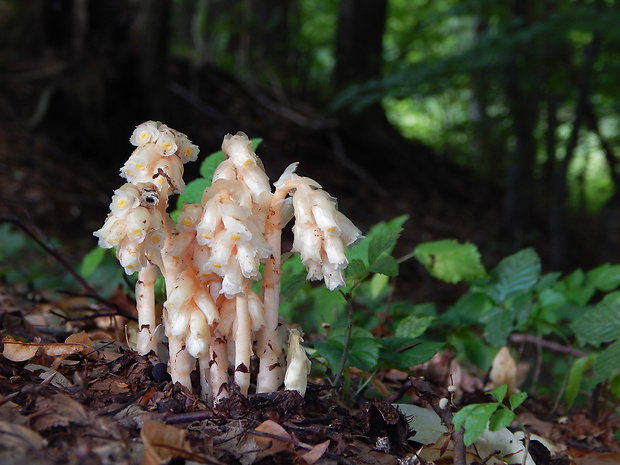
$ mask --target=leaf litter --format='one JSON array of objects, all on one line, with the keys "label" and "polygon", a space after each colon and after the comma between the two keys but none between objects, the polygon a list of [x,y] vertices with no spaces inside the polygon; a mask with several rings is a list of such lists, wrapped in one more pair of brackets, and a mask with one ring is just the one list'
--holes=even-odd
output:
[{"label": "leaf litter", "polygon": [[[484,401],[483,383],[463,370],[447,350],[413,371],[414,379],[393,369],[376,375],[372,383],[378,392],[392,393],[392,399],[343,404],[324,379],[310,383],[304,399],[295,390],[243,396],[232,385],[231,396],[214,409],[208,408],[197,395],[171,383],[164,366],[153,356],[140,356],[119,340],[119,327],[126,321],[107,318],[72,320],[54,317],[61,305],[14,305],[8,289],[1,288],[0,311],[3,340],[0,361],[0,464],[133,464],[156,465],[167,463],[250,464],[453,464],[455,453],[450,431],[436,412],[439,398],[452,396],[446,386],[456,384],[460,405]],[[569,465],[620,464],[620,451],[613,432],[619,427],[618,418],[607,412],[594,421],[584,410],[562,417],[549,415],[549,408],[541,401],[529,398],[517,414],[533,436],[529,451],[534,465]],[[518,433],[508,430],[485,440],[494,447],[485,448],[476,443],[466,451],[466,463],[517,463],[504,456],[501,461],[493,449],[500,436],[517,441],[515,450],[520,450]],[[406,392],[412,405],[394,406],[391,401],[398,401]],[[352,370],[351,377],[367,378],[369,374]],[[412,381],[426,379],[423,385]]]}]

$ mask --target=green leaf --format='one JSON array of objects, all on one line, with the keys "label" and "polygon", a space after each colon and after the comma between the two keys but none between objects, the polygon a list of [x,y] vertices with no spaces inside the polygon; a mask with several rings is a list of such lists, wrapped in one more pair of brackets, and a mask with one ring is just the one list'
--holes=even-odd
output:
[{"label": "green leaf", "polygon": [[588,310],[569,325],[577,337],[579,344],[584,345],[587,343],[597,347],[602,343],[614,340],[620,335],[620,304],[616,303],[602,303]]},{"label": "green leaf", "polygon": [[502,402],[505,397],[507,393],[507,384],[504,384],[499,386],[495,389],[491,391],[486,392],[486,394],[490,395],[495,398],[498,402]]},{"label": "green leaf", "polygon": [[541,270],[540,258],[534,250],[530,248],[520,251],[502,260],[495,269],[491,271],[489,283],[484,287],[488,294],[498,305],[518,295],[529,292],[534,286],[540,276]]},{"label": "green leaf", "polygon": [[97,247],[86,254],[81,262],[80,273],[84,278],[87,278],[99,267],[103,260],[107,250],[102,248]]},{"label": "green leaf", "polygon": [[292,300],[297,294],[307,281],[306,280],[307,272],[301,272],[296,274],[288,275],[284,274],[280,290],[285,299]]},{"label": "green leaf", "polygon": [[422,316],[410,315],[400,320],[396,326],[394,333],[396,337],[415,338],[422,335],[436,318],[433,316]]},{"label": "green leaf", "polygon": [[587,282],[585,273],[581,269],[577,269],[570,274],[565,278],[557,283],[555,287],[556,290],[565,294],[567,300],[579,307],[586,305],[595,292],[595,287]]},{"label": "green leaf", "polygon": [[349,285],[356,281],[359,281],[365,278],[370,272],[363,261],[358,259],[355,259],[350,262],[345,270],[348,284]]},{"label": "green leaf", "polygon": [[460,244],[455,240],[442,240],[418,245],[414,250],[414,257],[423,265],[424,265],[431,275],[443,281],[450,283],[456,283],[462,281],[469,281],[486,276],[486,272],[480,261],[480,254],[476,246],[468,242],[464,244]]},{"label": "green leaf", "polygon": [[600,291],[607,292],[614,290],[620,285],[620,265],[615,265],[613,266],[607,263],[591,270],[586,273],[586,279],[588,283]]},{"label": "green leaf", "polygon": [[388,276],[394,276],[398,275],[399,265],[395,258],[390,255],[382,255],[375,261],[371,263],[369,270],[374,273],[377,273]]},{"label": "green leaf", "polygon": [[507,339],[514,327],[514,313],[507,309],[501,309],[500,307],[496,307],[489,313],[485,329],[485,338],[493,346],[497,347],[505,345]]},{"label": "green leaf", "polygon": [[593,358],[591,354],[590,356],[577,358],[572,364],[569,370],[565,392],[567,410],[570,409],[574,402],[579,392],[584,372],[593,365]]},{"label": "green leaf", "polygon": [[506,408],[500,408],[494,412],[490,419],[489,428],[490,431],[497,431],[501,429],[509,426],[511,422],[515,419],[515,414],[510,410]]},{"label": "green leaf", "polygon": [[[371,371],[377,366],[379,358],[380,344],[372,334],[360,328],[354,327],[352,330],[349,349],[344,366],[355,367],[365,371]],[[314,345],[317,352],[327,360],[333,372],[339,367],[344,347],[345,333],[345,328],[339,328],[331,333],[325,342],[316,342]]]},{"label": "green leaf", "polygon": [[397,369],[406,370],[429,360],[446,345],[439,342],[421,341],[416,339],[399,337],[385,337],[378,340],[381,345],[380,354],[380,358],[387,367],[392,367]]},{"label": "green leaf", "polygon": [[374,225],[362,240],[361,240],[349,250],[348,256],[350,261],[359,260],[366,262],[370,265],[382,254],[391,254],[401,231],[403,230],[402,226],[408,218],[408,215],[403,215],[386,222],[381,222]]},{"label": "green leaf", "polygon": [[226,156],[222,150],[215,152],[206,158],[202,163],[199,170],[201,177],[207,181],[207,186],[211,186],[213,174],[220,163],[226,159]]},{"label": "green leaf", "polygon": [[210,186],[210,181],[204,178],[198,178],[188,183],[186,186],[185,192],[177,198],[177,209],[180,211],[185,203],[200,203],[202,199],[202,196],[206,188]]},{"label": "green leaf", "polygon": [[525,400],[527,397],[527,393],[525,392],[519,392],[510,396],[509,400],[509,404],[510,404],[512,410],[514,410],[520,406]]},{"label": "green leaf", "polygon": [[491,403],[487,404],[473,404],[466,406],[456,413],[453,418],[453,424],[458,431],[464,423],[465,429],[464,442],[467,447],[474,443],[482,433],[486,430],[492,414],[496,411],[499,405],[498,403]]},{"label": "green leaf", "polygon": [[620,369],[620,339],[618,339],[599,353],[594,362],[594,370],[596,374],[596,379],[599,381],[610,378],[612,375]]},{"label": "green leaf", "polygon": [[387,275],[377,273],[373,275],[369,282],[370,295],[373,300],[378,298],[382,294],[385,289],[386,291],[389,281],[389,279]]}]

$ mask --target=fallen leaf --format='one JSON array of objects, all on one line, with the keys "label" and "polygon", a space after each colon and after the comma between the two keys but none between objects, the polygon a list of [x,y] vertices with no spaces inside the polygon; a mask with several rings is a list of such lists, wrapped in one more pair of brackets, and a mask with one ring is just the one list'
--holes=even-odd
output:
[{"label": "fallen leaf", "polygon": [[582,457],[574,460],[575,465],[620,465],[620,452],[604,453],[600,453],[594,452]]},{"label": "fallen leaf", "polygon": [[37,433],[26,427],[9,422],[0,421],[0,435],[3,449],[12,451],[17,456],[21,450],[22,453],[30,450],[37,450],[43,448],[43,438]]},{"label": "fallen leaf", "polygon": [[271,420],[266,420],[254,430],[266,434],[265,436],[261,435],[254,435],[254,440],[260,450],[258,454],[257,460],[267,456],[273,455],[286,449],[290,446],[292,439],[288,432],[279,424]]},{"label": "fallen leaf", "polygon": [[2,355],[9,360],[16,362],[22,362],[32,359],[40,350],[45,354],[52,357],[63,356],[67,356],[80,353],[89,353],[93,351],[92,342],[90,346],[80,343],[38,343],[36,342],[28,343],[16,341],[10,336],[6,336],[3,340],[4,348]]},{"label": "fallen leaf", "polygon": [[42,365],[34,364],[27,364],[24,369],[31,372],[40,371],[39,378],[43,380],[47,380],[51,377],[50,383],[54,386],[63,389],[69,389],[73,388],[73,384],[63,375],[57,371],[51,368],[46,367]]},{"label": "fallen leaf", "polygon": [[48,430],[55,427],[66,427],[72,424],[83,426],[88,426],[92,425],[93,419],[90,412],[81,404],[68,395],[60,394],[49,397],[42,397],[37,399],[37,407],[36,412],[30,416],[30,423],[33,429],[40,432]]},{"label": "fallen leaf", "polygon": [[141,430],[140,435],[145,448],[143,465],[161,465],[175,458],[183,458],[192,457],[191,450],[188,440],[186,438],[186,431],[170,425],[166,425],[155,421],[146,421]]},{"label": "fallen leaf", "polygon": [[324,442],[316,445],[308,452],[301,455],[301,459],[303,459],[308,465],[312,465],[320,459],[328,448],[330,441],[328,440]]}]

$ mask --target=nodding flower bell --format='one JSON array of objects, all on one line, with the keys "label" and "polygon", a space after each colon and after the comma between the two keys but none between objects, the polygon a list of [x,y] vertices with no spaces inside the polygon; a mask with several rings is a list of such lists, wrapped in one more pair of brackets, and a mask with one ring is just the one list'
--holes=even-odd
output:
[{"label": "nodding flower bell", "polygon": [[[138,271],[136,290],[139,332],[136,348],[141,353],[160,352],[163,334],[167,337],[168,368],[173,381],[192,389],[190,373],[198,367],[202,396],[211,404],[228,395],[230,382],[236,383],[241,393],[248,394],[252,380],[252,356],[259,357],[259,368],[255,378],[257,392],[271,392],[283,385],[304,395],[310,363],[301,345],[301,332],[291,330],[286,364],[284,358],[284,334],[278,320],[279,294],[282,266],[281,234],[288,221],[295,216],[293,251],[300,253],[310,279],[324,279],[329,290],[345,285],[344,270],[348,262],[345,248],[361,237],[360,231],[337,209],[336,202],[315,181],[295,174],[297,164],[291,165],[274,185],[273,192],[261,161],[252,149],[252,144],[244,132],[225,136],[222,147],[227,158],[215,170],[210,185],[203,194],[201,203],[183,205],[176,224],[167,212],[169,195],[184,192],[184,163],[196,160],[199,150],[185,135],[159,122],[148,121],[136,127],[129,140],[136,148],[122,168],[121,174],[128,182],[114,192],[108,216],[102,228],[94,233],[102,248],[116,247],[117,258],[128,274]],[[161,272],[165,281],[166,297],[162,311],[156,310],[154,284]],[[260,280],[260,293],[253,289],[253,283]]]},{"label": "nodding flower bell", "polygon": [[302,261],[308,272],[308,280],[324,280],[327,287],[332,290],[345,285],[344,271],[348,263],[345,248],[351,245],[361,238],[361,233],[346,216],[337,210],[336,200],[324,191],[318,183],[310,178],[298,176],[294,171],[297,165],[293,164],[286,170],[284,174],[276,184],[277,188],[289,188],[292,192],[293,206],[295,214],[295,223],[293,227],[294,239],[292,251],[300,253]]}]

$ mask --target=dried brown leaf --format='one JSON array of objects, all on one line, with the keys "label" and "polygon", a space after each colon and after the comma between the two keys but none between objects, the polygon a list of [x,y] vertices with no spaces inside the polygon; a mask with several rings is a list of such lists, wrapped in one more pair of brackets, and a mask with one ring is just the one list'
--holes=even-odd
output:
[{"label": "dried brown leaf", "polygon": [[266,420],[254,430],[266,434],[265,436],[259,435],[254,435],[254,440],[261,451],[258,453],[258,459],[278,453],[290,447],[292,439],[288,432],[279,424],[271,420]]},{"label": "dried brown leaf", "polygon": [[143,465],[160,465],[165,463],[174,458],[183,458],[192,457],[191,450],[188,440],[186,438],[186,431],[179,428],[154,421],[147,421],[143,426],[141,430],[141,436],[145,449]]},{"label": "dried brown leaf", "polygon": [[315,445],[309,452],[305,453],[300,456],[308,465],[312,465],[320,459],[328,448],[331,441],[327,440],[328,441]]},{"label": "dried brown leaf", "polygon": [[37,399],[37,411],[30,416],[30,422],[33,429],[37,431],[45,431],[55,427],[66,427],[72,424],[83,426],[90,426],[93,422],[93,418],[83,405],[76,401],[68,395],[59,394],[48,398],[42,397]]},{"label": "dried brown leaf", "polygon": [[93,351],[92,342],[90,346],[80,343],[44,343],[36,342],[28,343],[16,341],[11,336],[7,336],[3,339],[4,349],[2,355],[9,360],[16,362],[23,362],[31,359],[41,350],[45,355],[53,357],[63,356],[64,357],[75,354],[82,353],[89,353]]}]

